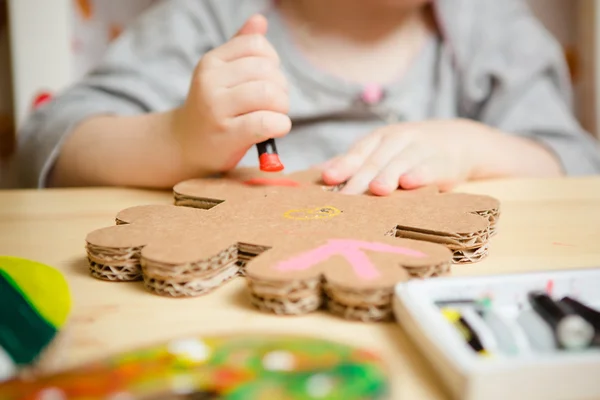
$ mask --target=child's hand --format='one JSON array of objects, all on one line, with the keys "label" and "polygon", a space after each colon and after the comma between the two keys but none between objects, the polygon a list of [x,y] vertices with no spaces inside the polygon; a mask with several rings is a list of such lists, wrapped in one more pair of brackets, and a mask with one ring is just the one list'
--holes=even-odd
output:
[{"label": "child's hand", "polygon": [[267,22],[261,15],[250,18],[236,36],[223,45],[207,53],[202,59],[195,70],[187,100],[183,107],[177,111],[174,123],[174,132],[182,151],[183,161],[189,168],[207,171],[223,171],[234,168],[247,151],[254,145],[267,139],[286,135],[291,130],[291,121],[287,115],[289,104],[286,79],[279,67],[279,59],[275,50],[264,36],[267,30]]},{"label": "child's hand", "polygon": [[409,189],[432,184],[439,186],[440,190],[448,190],[453,186],[471,177],[479,159],[478,144],[486,142],[486,135],[494,135],[493,133],[480,129],[470,122],[457,120],[455,121],[435,121],[397,124],[376,131],[356,143],[348,153],[333,160],[324,166],[323,178],[327,184],[336,185],[348,181],[342,192],[349,194],[358,194],[368,191],[376,195],[388,195],[399,187]]}]

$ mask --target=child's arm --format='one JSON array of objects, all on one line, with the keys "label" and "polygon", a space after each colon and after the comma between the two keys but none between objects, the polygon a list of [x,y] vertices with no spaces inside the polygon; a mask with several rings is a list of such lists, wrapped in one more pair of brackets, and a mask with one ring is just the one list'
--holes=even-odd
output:
[{"label": "child's arm", "polygon": [[172,138],[175,123],[174,110],[161,113],[151,113],[132,116],[114,116],[106,115],[90,117],[80,124],[65,140],[47,182],[47,186],[58,187],[104,185],[154,187],[165,187],[186,173],[177,144]]},{"label": "child's arm", "polygon": [[454,119],[396,124],[376,131],[356,143],[348,153],[325,164],[323,178],[327,184],[334,185],[347,181],[342,193],[357,194],[368,190],[376,195],[388,195],[399,187],[406,189],[412,189],[427,185],[435,185],[444,191],[452,189],[454,185],[466,180],[500,177],[534,176],[539,177],[558,176],[562,173],[558,159],[542,145],[528,139],[510,135],[475,121],[463,119]]},{"label": "child's arm", "polygon": [[[568,175],[583,175],[600,173],[600,148],[597,141],[581,127],[572,110],[572,91],[569,73],[562,47],[533,15],[525,2],[520,0],[510,0],[499,2],[492,0],[465,0],[472,4],[474,16],[471,31],[477,32],[461,44],[460,55],[462,114],[514,137],[528,139],[541,146],[555,156],[563,172]],[[508,154],[505,164],[481,172],[495,176],[530,176],[528,168],[517,169],[523,162]],[[476,37],[481,35],[485,40]]]},{"label": "child's arm", "polygon": [[521,0],[459,0],[438,3],[446,17],[446,39],[454,50],[460,87],[459,106],[462,119],[447,121],[430,121],[400,124],[379,130],[358,143],[345,155],[326,165],[324,172],[325,182],[335,185],[347,180],[345,193],[357,193],[370,189],[374,194],[386,195],[398,187],[409,188],[432,184],[448,189],[465,180],[505,177],[530,177],[591,174],[600,173],[600,149],[597,141],[581,128],[570,109],[570,84],[561,48],[533,17]]},{"label": "child's arm", "polygon": [[201,54],[209,50],[212,44],[206,31],[196,24],[191,16],[198,14],[185,8],[186,1],[164,2],[146,12],[110,47],[100,65],[80,81],[60,94],[51,102],[31,114],[19,132],[16,159],[21,185],[28,187],[44,187],[52,185],[110,185],[116,170],[126,175],[132,173],[131,167],[138,169],[140,174],[154,171],[162,164],[154,161],[148,170],[133,163],[129,168],[120,168],[129,160],[139,159],[135,153],[151,153],[157,161],[163,158],[163,145],[154,149],[153,134],[145,129],[151,123],[155,134],[165,126],[162,116],[146,114],[158,111],[165,112],[184,101],[189,85],[189,78]]},{"label": "child's arm", "polygon": [[18,159],[26,186],[114,185],[167,188],[182,180],[226,170],[234,166],[248,149],[258,141],[287,134],[291,125],[287,114],[287,92],[285,79],[278,66],[279,60],[275,51],[265,38],[266,20],[261,17],[252,18],[235,37],[225,43],[215,43],[215,31],[205,32],[214,24],[206,20],[211,16],[203,2],[178,0],[164,2],[146,14],[112,46],[102,64],[82,81],[33,114],[21,132]]}]

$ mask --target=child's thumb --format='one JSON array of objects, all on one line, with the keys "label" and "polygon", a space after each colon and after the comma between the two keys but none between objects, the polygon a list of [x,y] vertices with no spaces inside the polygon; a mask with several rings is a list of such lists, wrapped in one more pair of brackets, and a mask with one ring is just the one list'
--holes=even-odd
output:
[{"label": "child's thumb", "polygon": [[250,17],[245,23],[235,36],[238,36],[252,34],[257,34],[266,35],[268,28],[268,20],[262,15],[258,14]]}]

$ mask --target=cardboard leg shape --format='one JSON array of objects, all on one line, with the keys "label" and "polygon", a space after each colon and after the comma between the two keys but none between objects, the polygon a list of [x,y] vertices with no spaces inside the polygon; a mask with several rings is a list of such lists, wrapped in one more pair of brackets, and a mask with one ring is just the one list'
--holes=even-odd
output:
[{"label": "cardboard leg shape", "polygon": [[348,318],[369,321],[391,318],[391,297],[394,284],[414,277],[425,278],[449,273],[451,264],[475,262],[487,256],[489,239],[495,229],[499,214],[499,202],[491,197],[454,193],[440,194],[433,188],[398,192],[389,197],[347,196],[320,185],[314,171],[287,176],[266,177],[244,169],[221,179],[200,179],[183,182],[174,188],[175,205],[151,205],[129,208],[118,213],[115,226],[103,228],[90,233],[86,240],[91,272],[94,277],[111,281],[143,280],[149,291],[168,296],[194,296],[206,294],[237,275],[246,275],[254,304],[261,309],[280,314],[302,314],[326,305],[330,311]]}]

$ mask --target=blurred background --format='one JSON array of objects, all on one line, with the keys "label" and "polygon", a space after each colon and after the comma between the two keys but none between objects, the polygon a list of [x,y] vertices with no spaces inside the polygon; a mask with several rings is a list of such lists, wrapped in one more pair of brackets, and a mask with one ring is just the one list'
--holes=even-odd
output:
[{"label": "blurred background", "polygon": [[[0,167],[0,187],[10,185],[7,175],[8,161],[13,150],[17,131],[20,125],[35,105],[41,103],[84,74],[95,65],[111,41],[115,39],[126,25],[141,12],[158,0],[0,0]],[[575,92],[575,111],[584,128],[593,135],[599,137],[600,116],[598,98],[600,94],[600,4],[594,0],[523,0],[529,2],[534,12],[542,22],[563,45],[565,56],[570,66]]]}]

